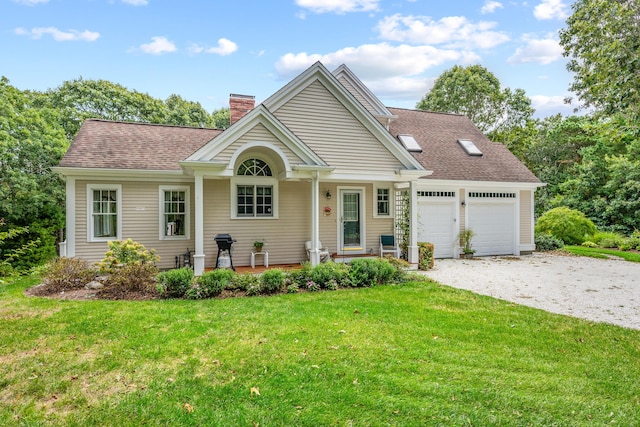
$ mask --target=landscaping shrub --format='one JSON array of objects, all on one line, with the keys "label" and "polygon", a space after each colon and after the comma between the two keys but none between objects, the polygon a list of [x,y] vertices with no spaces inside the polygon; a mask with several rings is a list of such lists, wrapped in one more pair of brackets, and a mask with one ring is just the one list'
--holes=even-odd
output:
[{"label": "landscaping shrub", "polygon": [[582,212],[565,207],[560,207],[549,210],[539,218],[535,227],[535,232],[540,234],[549,233],[561,240],[566,244],[573,245],[578,245],[585,241],[588,236],[592,235],[596,232],[596,228],[593,222],[585,216]]},{"label": "landscaping shrub", "polygon": [[368,287],[373,286],[377,283],[378,271],[378,266],[379,262],[378,259],[372,258],[358,258],[352,260],[350,264],[349,277],[350,275],[351,286],[356,287]]},{"label": "landscaping shrub", "polygon": [[227,287],[227,289],[235,291],[248,291],[249,288],[259,288],[259,277],[252,274],[244,273],[246,274],[236,274],[231,278],[230,282]]},{"label": "landscaping shrub", "polygon": [[261,274],[260,279],[260,293],[269,294],[280,292],[284,288],[285,284],[286,275],[282,270],[278,269],[272,269],[268,270]]},{"label": "landscaping shrub", "polygon": [[348,275],[348,267],[346,264],[333,262],[329,261],[329,262],[318,264],[310,270],[309,278],[323,289],[329,289],[334,287],[333,281],[337,285],[343,283]]},{"label": "landscaping shrub", "polygon": [[156,291],[158,268],[153,264],[143,264],[131,263],[123,266],[117,269],[110,274],[107,279],[106,286],[110,288],[112,292],[117,290],[124,292],[140,292],[147,293]]},{"label": "landscaping shrub", "polygon": [[597,244],[591,241],[584,241],[581,246],[591,248],[597,248],[598,246]]},{"label": "landscaping shrub", "polygon": [[548,233],[535,233],[535,244],[536,250],[541,252],[554,250],[562,248],[565,244],[561,240],[554,236]]},{"label": "landscaping shrub", "polygon": [[186,292],[186,297],[190,299],[200,299],[216,297],[220,295],[230,284],[236,274],[233,270],[223,269],[217,269],[205,273],[200,276],[195,278],[190,288]]},{"label": "landscaping shrub", "polygon": [[425,242],[418,242],[419,255],[419,259],[418,268],[421,270],[430,270],[434,265],[434,244]]},{"label": "landscaping shrub", "polygon": [[[606,231],[598,231],[588,238],[597,245],[603,247],[618,247],[618,244],[624,240],[624,236],[623,236],[618,233]],[[606,246],[603,246],[603,242]]]},{"label": "landscaping shrub", "polygon": [[640,231],[636,230],[632,234],[629,238],[624,239],[622,243],[619,246],[620,249],[625,251],[632,250],[640,250]]},{"label": "landscaping shrub", "polygon": [[106,253],[104,259],[99,263],[100,271],[110,273],[118,268],[130,264],[137,264],[154,263],[159,260],[159,256],[156,255],[154,250],[147,250],[140,242],[135,242],[131,239],[127,239],[122,241],[118,240],[109,241],[108,244],[109,249]]},{"label": "landscaping shrub", "polygon": [[160,295],[166,298],[183,298],[190,287],[194,276],[194,273],[192,269],[184,267],[182,268],[165,271],[157,275],[158,283],[157,288]]},{"label": "landscaping shrub", "polygon": [[87,261],[77,258],[60,257],[48,263],[45,268],[42,278],[43,283],[56,289],[65,290],[81,289],[88,283],[95,279],[97,275],[97,270],[91,266]]}]

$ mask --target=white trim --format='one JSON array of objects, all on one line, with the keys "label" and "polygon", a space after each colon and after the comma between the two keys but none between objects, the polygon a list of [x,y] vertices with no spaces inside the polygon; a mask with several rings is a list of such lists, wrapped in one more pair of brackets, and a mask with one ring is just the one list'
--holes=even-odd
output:
[{"label": "white trim", "polygon": [[[279,218],[279,206],[278,199],[279,190],[278,188],[279,182],[276,178],[272,177],[237,176],[235,176],[230,179],[230,204],[231,208],[230,213],[230,218],[240,220],[270,220]],[[272,209],[273,211],[271,216],[259,216],[255,215],[251,216],[238,216],[237,209],[237,185],[270,186],[273,188],[272,199]]]},{"label": "white trim", "polygon": [[544,183],[515,182],[483,181],[451,180],[419,179],[418,189],[438,187],[439,188],[451,188],[458,189],[463,188],[469,191],[476,191],[476,189],[481,189],[485,191],[496,189],[516,189],[533,190],[547,185]]},{"label": "white trim", "polygon": [[76,179],[73,177],[67,177],[66,182],[66,228],[65,251],[64,257],[75,257],[76,241]]},{"label": "white trim", "polygon": [[[112,184],[88,183],[86,188],[87,218],[87,242],[106,242],[114,240],[122,240],[122,184]],[[102,237],[94,237],[93,208],[93,190],[116,190],[117,228],[116,236]]]},{"label": "white trim", "polygon": [[[394,189],[392,183],[388,183],[387,185],[380,183],[374,183],[373,188],[372,202],[373,206],[373,217],[382,219],[387,218],[394,219],[395,208],[395,204]],[[378,214],[378,189],[384,189],[388,190],[388,197],[389,209],[388,214]]]},{"label": "white trim", "polygon": [[358,192],[360,195],[359,207],[361,228],[360,230],[361,236],[360,235],[361,250],[349,250],[348,253],[357,254],[362,254],[366,253],[366,240],[367,236],[366,217],[366,188],[361,186],[337,186],[336,190],[338,194],[337,206],[338,214],[341,216],[336,220],[337,224],[337,253],[341,255],[345,253],[343,230],[342,211],[343,192]]},{"label": "white trim", "polygon": [[[234,152],[229,161],[228,167],[232,172],[235,177],[236,166],[237,162],[239,164],[251,158],[257,158],[262,160],[269,164],[270,167],[274,176],[278,175],[284,171],[274,171],[273,164],[276,161],[268,155],[261,152],[259,154],[247,152],[255,147],[269,149],[279,156],[285,167],[285,172],[290,172],[291,168],[289,160],[283,151],[279,147],[267,142],[254,141],[256,142],[250,142],[243,145]],[[238,162],[240,158],[243,158],[242,162]],[[261,156],[265,157],[266,159],[261,159]]]},{"label": "white trim", "polygon": [[[191,214],[190,210],[191,206],[190,186],[166,185],[159,185],[159,215],[158,219],[159,229],[159,240],[190,240],[190,235],[191,226],[190,222]],[[164,219],[165,215],[164,208],[164,193],[167,191],[185,191],[185,235],[167,235]]]}]

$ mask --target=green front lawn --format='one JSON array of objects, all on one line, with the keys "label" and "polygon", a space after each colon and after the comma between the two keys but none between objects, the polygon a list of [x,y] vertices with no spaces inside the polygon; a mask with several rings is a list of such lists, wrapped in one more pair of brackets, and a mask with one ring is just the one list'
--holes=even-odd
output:
[{"label": "green front lawn", "polygon": [[23,296],[23,290],[36,283],[36,279],[26,279],[0,287],[0,425],[227,426],[388,426],[524,426],[637,425],[640,418],[640,331],[582,321],[430,283],[422,283],[264,297],[203,300],[103,301],[63,301]]},{"label": "green front lawn", "polygon": [[613,249],[601,248],[594,248],[579,246],[566,246],[562,249],[577,255],[605,259],[613,256],[622,258],[627,261],[636,262],[640,262],[640,252],[634,251],[625,251]]}]

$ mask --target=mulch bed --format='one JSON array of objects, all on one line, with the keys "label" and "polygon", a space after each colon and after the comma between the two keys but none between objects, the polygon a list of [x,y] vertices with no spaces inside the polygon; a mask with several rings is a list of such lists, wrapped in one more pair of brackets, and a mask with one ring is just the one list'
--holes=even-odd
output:
[{"label": "mulch bed", "polygon": [[143,292],[123,289],[119,289],[115,287],[107,287],[98,290],[81,288],[79,289],[63,289],[45,284],[41,284],[25,290],[25,295],[29,296],[68,300],[148,300],[159,299],[159,295],[153,291]]}]

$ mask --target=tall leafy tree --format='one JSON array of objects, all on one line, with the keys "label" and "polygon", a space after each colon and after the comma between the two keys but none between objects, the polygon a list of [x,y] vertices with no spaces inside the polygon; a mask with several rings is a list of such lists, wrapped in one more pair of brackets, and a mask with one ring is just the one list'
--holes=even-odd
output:
[{"label": "tall leafy tree", "polygon": [[50,168],[57,165],[68,148],[68,141],[60,124],[60,116],[57,111],[50,108],[34,106],[34,100],[37,94],[21,91],[10,85],[9,80],[3,77],[0,81],[0,217],[5,219],[4,227],[21,227],[28,226],[28,232],[6,241],[1,250],[0,257],[30,241],[39,240],[39,249],[30,260],[20,259],[15,261],[25,264],[41,262],[55,254],[55,232],[63,227],[64,219],[64,187],[62,181]]},{"label": "tall leafy tree", "polygon": [[213,122],[213,127],[219,129],[227,129],[230,125],[230,112],[229,108],[220,108],[222,109],[214,110],[211,115]]},{"label": "tall leafy tree", "polygon": [[570,87],[585,107],[592,108],[607,115],[613,114],[621,111],[630,114],[637,119],[640,115],[640,2],[636,0],[576,0],[572,7],[573,13],[567,20],[567,26],[560,31],[560,43],[564,49],[564,55],[570,59],[566,68],[574,74],[574,79]]},{"label": "tall leafy tree", "polygon": [[173,93],[170,97],[165,100],[166,114],[165,124],[169,124],[182,126],[205,127],[215,127],[214,119],[198,102],[188,101]]},{"label": "tall leafy tree", "polygon": [[512,90],[508,88],[502,89],[499,79],[484,67],[477,65],[465,67],[456,65],[439,76],[433,87],[417,105],[417,109],[462,114],[470,118],[477,127],[493,139],[504,139],[512,129],[520,127],[524,128],[534,112],[530,100],[522,89]]}]

